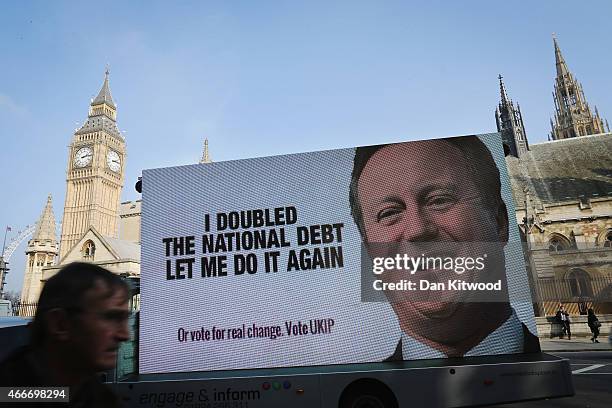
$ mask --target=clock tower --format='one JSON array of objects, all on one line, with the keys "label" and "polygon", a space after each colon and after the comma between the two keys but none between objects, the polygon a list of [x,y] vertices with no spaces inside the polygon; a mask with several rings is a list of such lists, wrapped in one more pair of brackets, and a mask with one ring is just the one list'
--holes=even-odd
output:
[{"label": "clock tower", "polygon": [[109,85],[109,73],[107,69],[102,87],[96,98],[91,101],[87,121],[75,132],[70,145],[67,170],[67,183],[60,246],[60,262],[88,229],[91,225],[103,236],[118,238],[118,228],[120,196],[124,181],[126,150],[125,141],[116,124],[116,106],[111,95]]}]

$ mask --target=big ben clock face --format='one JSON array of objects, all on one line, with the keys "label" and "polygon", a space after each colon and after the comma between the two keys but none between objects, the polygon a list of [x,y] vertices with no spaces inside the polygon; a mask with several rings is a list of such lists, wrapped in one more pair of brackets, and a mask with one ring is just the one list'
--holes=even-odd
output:
[{"label": "big ben clock face", "polygon": [[92,160],[93,154],[93,150],[89,147],[83,147],[78,149],[74,156],[74,166],[78,168],[84,167],[90,164]]},{"label": "big ben clock face", "polygon": [[110,170],[114,172],[118,172],[121,168],[121,162],[120,157],[118,153],[112,150],[108,150],[110,151],[107,154],[107,164]]}]

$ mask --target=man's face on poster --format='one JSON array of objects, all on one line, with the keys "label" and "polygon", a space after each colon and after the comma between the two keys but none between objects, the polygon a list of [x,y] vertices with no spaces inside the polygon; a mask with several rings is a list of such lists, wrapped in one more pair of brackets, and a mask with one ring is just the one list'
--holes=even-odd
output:
[{"label": "man's face on poster", "polygon": [[[388,145],[378,150],[369,158],[358,180],[357,193],[363,224],[362,232],[370,255],[393,257],[397,252],[412,256],[471,257],[475,258],[487,253],[484,270],[466,272],[459,275],[453,271],[433,269],[421,269],[410,275],[405,271],[389,271],[380,276],[383,281],[398,281],[402,279],[425,279],[431,282],[446,282],[450,279],[461,279],[468,282],[482,281],[482,274],[486,274],[486,282],[501,280],[505,289],[506,283],[503,248],[507,240],[507,218],[503,204],[494,209],[485,192],[478,188],[473,168],[463,153],[457,146],[442,140],[434,140]],[[433,291],[387,293],[404,332],[414,331],[415,326],[454,319],[458,323],[475,318],[474,308],[487,308],[487,303],[469,303],[469,293],[456,291],[440,294]]]}]

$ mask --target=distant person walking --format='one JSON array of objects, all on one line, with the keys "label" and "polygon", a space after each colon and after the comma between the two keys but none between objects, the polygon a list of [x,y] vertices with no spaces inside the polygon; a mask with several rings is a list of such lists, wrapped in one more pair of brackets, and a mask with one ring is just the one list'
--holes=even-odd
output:
[{"label": "distant person walking", "polygon": [[563,331],[561,335],[562,338],[564,336],[563,335],[567,334],[569,340],[571,340],[571,323],[569,315],[569,313],[565,310],[564,309],[563,305],[560,305],[559,309],[556,314],[556,318],[557,320],[561,325]]},{"label": "distant person walking", "polygon": [[598,339],[597,338],[600,332],[601,323],[599,321],[592,308],[589,308],[588,311],[587,323],[590,329],[593,334],[591,341],[594,343],[599,343]]}]

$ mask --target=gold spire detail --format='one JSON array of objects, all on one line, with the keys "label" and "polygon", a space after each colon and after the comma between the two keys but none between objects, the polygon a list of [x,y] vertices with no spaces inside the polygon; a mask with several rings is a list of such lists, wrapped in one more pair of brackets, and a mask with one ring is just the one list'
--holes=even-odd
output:
[{"label": "gold spire detail", "polygon": [[204,142],[204,148],[202,157],[200,161],[200,164],[203,164],[212,163],[212,160],[210,159],[208,143],[208,139],[206,138]]}]

